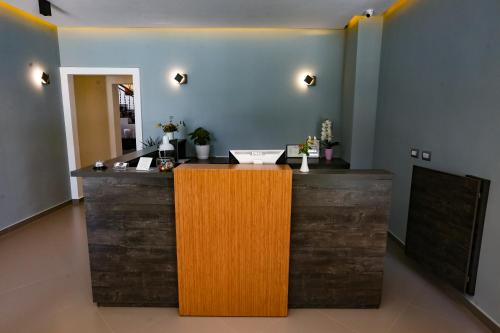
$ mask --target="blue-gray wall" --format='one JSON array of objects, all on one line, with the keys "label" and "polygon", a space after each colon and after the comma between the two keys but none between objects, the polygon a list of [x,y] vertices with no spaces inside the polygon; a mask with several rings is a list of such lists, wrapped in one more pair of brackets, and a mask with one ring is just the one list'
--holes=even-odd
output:
[{"label": "blue-gray wall", "polygon": [[[0,160],[0,230],[53,206],[70,199],[62,105],[58,74],[59,68],[59,57],[57,33],[55,29],[36,23],[0,7]],[[52,83],[45,87],[35,86],[31,79],[31,69],[29,63],[44,68],[51,76]]]},{"label": "blue-gray wall", "polygon": [[342,101],[341,122],[342,144],[341,148],[342,154],[342,158],[347,161],[351,161],[352,131],[353,128],[354,114],[355,86],[356,82],[356,64],[358,40],[358,24],[353,24],[346,28],[345,32],[344,55],[343,81],[342,86]]},{"label": "blue-gray wall", "polygon": [[[492,181],[482,246],[476,296],[471,300],[498,322],[500,322],[500,219],[500,110],[499,106],[500,86],[500,2],[496,0],[411,0],[409,4],[385,18],[383,37],[377,118],[375,161],[375,167],[385,168],[395,173],[394,183],[393,204],[390,229],[400,240],[405,238],[412,165],[416,164],[459,174],[471,174],[486,178]],[[432,162],[427,163],[410,159],[409,154],[410,147],[433,151]]]},{"label": "blue-gray wall", "polygon": [[343,144],[343,158],[350,163],[352,169],[372,169],[376,118],[380,60],[383,20],[383,16],[375,16],[370,18],[361,18],[346,29],[345,56],[342,98],[342,114],[341,121]]},{"label": "blue-gray wall", "polygon": [[[185,120],[189,131],[200,125],[212,132],[216,140],[212,145],[216,155],[227,155],[228,148],[280,148],[287,144],[302,142],[306,135],[319,135],[321,121],[326,118],[332,119],[336,127],[340,117],[344,30],[275,30],[181,29],[177,30],[147,29],[114,29],[108,30],[59,28],[59,41],[62,66],[90,67],[140,67],[144,138],[161,134],[154,124],[168,119],[169,115],[174,115],[176,120]],[[190,78],[188,84],[177,88],[171,86],[172,79],[167,75],[174,68],[184,69]],[[318,76],[317,85],[309,88],[298,85],[297,75],[308,71]]]}]

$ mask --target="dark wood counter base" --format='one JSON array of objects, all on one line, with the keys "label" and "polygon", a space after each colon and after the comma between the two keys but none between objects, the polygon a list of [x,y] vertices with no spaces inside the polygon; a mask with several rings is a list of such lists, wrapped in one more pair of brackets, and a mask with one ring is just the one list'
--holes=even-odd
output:
[{"label": "dark wood counter base", "polygon": [[[374,170],[362,171],[323,169],[313,169],[308,175],[293,171],[289,290],[289,308],[373,308],[379,306],[382,292],[383,268],[391,194],[392,176],[388,172]],[[83,176],[93,298],[94,302],[102,306],[178,307],[178,293],[173,175],[131,173],[125,174],[115,172],[107,175]]]},{"label": "dark wood counter base", "polygon": [[101,306],[177,306],[177,275],[175,221],[173,184],[172,179],[151,177],[98,177],[94,178],[84,178],[85,205],[92,285],[93,301]]},{"label": "dark wood counter base", "polygon": [[293,180],[292,201],[291,248],[289,295],[289,307],[298,308],[377,308],[381,300],[384,258],[386,250],[387,228],[391,196],[391,176],[387,174],[356,174],[346,173],[334,175],[305,175],[295,174]]}]

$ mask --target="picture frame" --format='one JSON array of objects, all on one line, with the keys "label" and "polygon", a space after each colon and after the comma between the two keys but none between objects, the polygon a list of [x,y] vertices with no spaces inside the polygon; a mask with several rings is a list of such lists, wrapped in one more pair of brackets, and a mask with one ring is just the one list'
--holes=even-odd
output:
[{"label": "picture frame", "polygon": [[287,145],[286,146],[286,152],[287,158],[300,158],[301,156],[300,152],[299,154],[299,148],[300,150],[299,144],[289,144]]}]

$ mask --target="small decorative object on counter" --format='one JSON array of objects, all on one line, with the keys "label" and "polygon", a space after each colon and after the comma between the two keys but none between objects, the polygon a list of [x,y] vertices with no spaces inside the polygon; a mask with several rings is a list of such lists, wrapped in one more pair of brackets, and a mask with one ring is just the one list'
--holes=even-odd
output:
[{"label": "small decorative object on counter", "polygon": [[116,162],[115,164],[114,162],[113,169],[119,171],[123,171],[127,170],[128,164],[127,162]]},{"label": "small decorative object on counter", "polygon": [[160,172],[166,172],[172,170],[174,167],[174,162],[172,158],[164,157],[160,157],[156,159],[156,163],[158,168]]},{"label": "small decorative object on counter", "polygon": [[321,145],[324,147],[325,159],[329,161],[333,159],[333,147],[339,145],[339,142],[337,142],[333,141],[332,127],[332,123],[331,121],[327,119],[322,123],[321,138]]},{"label": "small decorative object on counter", "polygon": [[192,139],[195,144],[197,159],[204,160],[209,158],[210,147],[209,143],[211,139],[210,134],[207,130],[202,127],[199,127],[189,134],[190,138]]},{"label": "small decorative object on counter", "polygon": [[93,169],[97,171],[103,170],[107,169],[107,168],[103,161],[101,160],[99,160],[95,162]]},{"label": "small decorative object on counter", "polygon": [[309,137],[310,141],[309,153],[308,157],[313,158],[319,158],[320,156],[320,142],[315,136],[313,137]]},{"label": "small decorative object on counter", "polygon": [[299,146],[301,145],[295,144],[290,144],[286,146],[286,150],[287,158],[300,158],[301,156],[301,154],[299,152]]},{"label": "small decorative object on counter", "polygon": [[153,159],[152,157],[140,157],[137,163],[136,170],[138,171],[142,171],[146,172],[150,171],[151,164]]},{"label": "small decorative object on counter", "polygon": [[313,139],[309,136],[304,143],[304,144],[299,145],[299,153],[302,154],[302,162],[301,167],[299,171],[304,173],[308,173],[309,171],[308,163],[307,158],[309,155],[310,146],[313,142]]}]

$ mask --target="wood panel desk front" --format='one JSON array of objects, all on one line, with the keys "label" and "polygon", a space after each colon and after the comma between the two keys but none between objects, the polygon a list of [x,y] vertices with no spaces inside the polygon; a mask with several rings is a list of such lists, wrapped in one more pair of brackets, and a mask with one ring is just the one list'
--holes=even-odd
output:
[{"label": "wood panel desk front", "polygon": [[180,315],[215,316],[286,316],[288,305],[288,288],[290,237],[292,171],[288,165],[187,165],[178,166],[174,171],[179,298],[179,311]]}]

